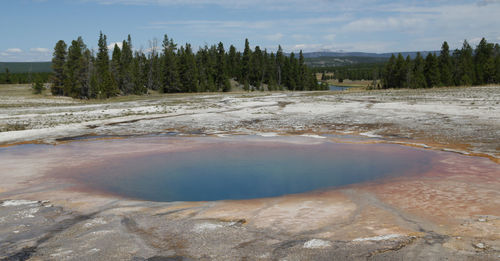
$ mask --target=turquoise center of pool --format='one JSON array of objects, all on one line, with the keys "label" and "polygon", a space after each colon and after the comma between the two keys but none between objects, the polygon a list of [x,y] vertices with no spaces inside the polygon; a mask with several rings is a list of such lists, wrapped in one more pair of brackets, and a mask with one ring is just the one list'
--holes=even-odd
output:
[{"label": "turquoise center of pool", "polygon": [[248,199],[270,197],[334,188],[359,183],[422,173],[429,169],[432,157],[434,152],[387,144],[343,144],[328,142],[308,145],[277,142],[238,142],[234,143],[216,142],[189,149],[135,157],[129,157],[107,161],[105,165],[100,165],[87,168],[71,175],[76,180],[87,187],[131,198],[155,201],[203,201]]}]

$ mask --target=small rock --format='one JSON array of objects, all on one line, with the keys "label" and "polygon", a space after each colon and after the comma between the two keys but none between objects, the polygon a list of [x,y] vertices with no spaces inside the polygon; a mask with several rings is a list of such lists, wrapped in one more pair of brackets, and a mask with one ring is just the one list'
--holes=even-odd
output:
[{"label": "small rock", "polygon": [[311,249],[324,248],[331,247],[331,243],[328,241],[323,240],[319,239],[312,239],[304,243],[303,247],[306,248]]},{"label": "small rock", "polygon": [[474,244],[472,245],[476,248],[481,249],[485,249],[486,248],[485,244],[480,242],[480,243]]}]

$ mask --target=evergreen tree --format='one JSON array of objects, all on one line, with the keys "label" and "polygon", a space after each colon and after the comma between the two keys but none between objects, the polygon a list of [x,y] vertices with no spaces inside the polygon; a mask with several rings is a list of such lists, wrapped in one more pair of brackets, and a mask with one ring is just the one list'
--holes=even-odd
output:
[{"label": "evergreen tree", "polygon": [[142,52],[138,51],[139,52],[135,52],[134,58],[132,64],[131,70],[132,72],[133,88],[132,92],[137,95],[144,94],[142,93],[147,93],[146,83],[147,73],[147,60],[145,56]]},{"label": "evergreen tree", "polygon": [[180,92],[179,74],[177,62],[176,58],[175,53],[177,46],[172,39],[169,40],[166,34],[163,41],[163,79],[162,89],[164,93]]},{"label": "evergreen tree", "polygon": [[148,55],[147,76],[147,88],[153,90],[159,90],[162,85],[162,77],[163,79],[162,71],[161,67],[162,67],[158,53],[158,44],[156,39],[155,39],[151,41],[150,42],[150,47],[149,49],[150,51]]},{"label": "evergreen tree", "polygon": [[473,50],[469,43],[465,40],[461,49],[458,54],[459,54],[457,62],[458,67],[457,75],[457,79],[458,85],[463,85],[468,86],[472,85],[474,79],[475,79],[474,75],[475,73],[473,59]]},{"label": "evergreen tree", "polygon": [[111,63],[111,74],[114,80],[117,84],[118,90],[122,90],[123,88],[123,83],[122,76],[123,74],[121,60],[121,51],[117,44],[115,44],[114,47],[112,54]]},{"label": "evergreen tree", "polygon": [[[134,79],[133,66],[134,66],[131,37],[129,34],[126,42],[125,39],[122,43],[121,57],[120,62],[121,73],[120,77],[121,81],[121,85],[119,86],[120,90],[123,94],[129,94],[133,92],[134,88]],[[141,94],[140,92],[136,94]]]},{"label": "evergreen tree", "polygon": [[275,55],[272,51],[271,53],[266,59],[265,79],[265,83],[269,84],[268,85],[268,90],[271,91],[277,90],[276,73],[276,60]]},{"label": "evergreen tree", "polygon": [[66,62],[64,68],[64,78],[63,95],[68,96],[75,98],[82,98],[80,95],[84,87],[85,81],[87,78],[85,67],[86,67],[85,60],[83,54],[85,47],[82,39],[79,36],[78,40],[74,40],[71,45],[68,49],[68,53]]},{"label": "evergreen tree", "polygon": [[453,85],[452,63],[448,43],[445,41],[442,46],[439,58],[439,66],[440,80],[441,84],[445,86],[449,86]]},{"label": "evergreen tree", "polygon": [[262,70],[263,72],[263,55],[261,50],[259,46],[256,46],[254,51],[251,55],[250,64],[249,81],[251,85],[255,88],[260,89],[262,83],[263,75]]},{"label": "evergreen tree", "polygon": [[226,75],[225,54],[225,50],[222,42],[219,42],[217,49],[216,60],[216,73],[215,80],[217,88],[217,90],[224,90],[226,87]]},{"label": "evergreen tree", "polygon": [[224,87],[222,89],[223,92],[230,92],[231,90],[231,84],[229,79],[227,77],[224,82]]},{"label": "evergreen tree", "polygon": [[63,88],[65,79],[64,74],[64,67],[66,60],[66,51],[67,45],[62,39],[56,43],[53,54],[52,63],[53,74],[51,78],[52,83],[51,87],[51,91],[53,95],[63,95]]},{"label": "evergreen tree", "polygon": [[240,81],[246,82],[249,81],[250,67],[251,52],[248,39],[245,39],[245,46],[242,59],[241,72]]},{"label": "evergreen tree", "polygon": [[399,53],[396,59],[395,70],[396,68],[395,83],[395,87],[398,88],[406,88],[408,87],[407,82],[408,84],[408,72],[410,64],[404,58],[401,53]]},{"label": "evergreen tree", "polygon": [[180,51],[179,58],[180,56],[179,65],[179,71],[180,81],[182,88],[180,89],[184,92],[198,92],[198,82],[196,60],[192,51],[190,44],[186,44],[185,47],[181,47],[179,53]]},{"label": "evergreen tree", "polygon": [[391,88],[395,88],[396,86],[396,79],[395,81],[396,69],[395,67],[396,63],[396,58],[394,54],[392,54],[390,58],[386,64],[384,70],[383,77],[382,82],[383,80],[383,88],[386,89]]},{"label": "evergreen tree", "polygon": [[108,98],[117,95],[117,88],[116,84],[111,76],[109,62],[109,57],[106,39],[106,35],[103,35],[101,31],[100,34],[98,44],[98,51],[96,61],[96,65],[97,89],[97,98]]},{"label": "evergreen tree", "polygon": [[303,54],[302,50],[301,49],[299,53],[298,70],[298,81],[297,79],[298,85],[298,89],[301,90],[311,90],[312,86],[310,86],[310,81],[308,81],[308,73]]},{"label": "evergreen tree", "polygon": [[[85,47],[83,51],[82,68],[81,74],[82,82],[80,97],[83,98],[90,98],[91,78],[92,71],[94,60],[93,61],[93,56],[91,52],[88,48]],[[83,39],[82,42],[82,46],[86,46],[83,43]]]},{"label": "evergreen tree", "polygon": [[493,55],[494,49],[494,45],[486,41],[483,37],[476,49],[475,54],[474,60],[475,66],[475,75],[476,77],[475,84],[481,85],[482,84],[492,83],[494,78],[494,59]]},{"label": "evergreen tree", "polygon": [[227,61],[227,69],[228,75],[232,78],[238,78],[238,76],[240,73],[239,65],[240,63],[239,59],[238,54],[235,47],[232,44],[229,49],[229,51]]},{"label": "evergreen tree", "polygon": [[494,72],[495,70],[495,80],[494,82],[498,84],[499,82],[500,84],[500,46],[499,44],[495,44],[495,63],[494,61],[495,66],[493,67],[495,67]]},{"label": "evergreen tree", "polygon": [[282,82],[283,78],[282,76],[282,72],[284,65],[284,61],[285,57],[284,57],[282,48],[279,44],[278,49],[278,50],[276,54],[276,66],[277,76],[276,76],[279,89],[282,90]]},{"label": "evergreen tree", "polygon": [[418,51],[417,54],[413,62],[413,65],[411,73],[410,84],[410,88],[426,88],[426,81],[424,73],[424,60],[421,55]]},{"label": "evergreen tree", "polygon": [[32,89],[34,94],[41,94],[44,89],[43,83],[41,78],[38,75],[35,79],[35,80],[32,85]]},{"label": "evergreen tree", "polygon": [[440,85],[439,62],[435,55],[430,53],[429,53],[426,58],[425,60],[424,73],[426,80],[426,84],[428,88],[431,88],[436,86],[440,86]]}]

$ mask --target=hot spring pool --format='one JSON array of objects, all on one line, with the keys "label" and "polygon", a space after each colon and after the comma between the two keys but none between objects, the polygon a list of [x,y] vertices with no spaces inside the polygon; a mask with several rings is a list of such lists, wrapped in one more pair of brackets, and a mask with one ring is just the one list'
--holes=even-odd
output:
[{"label": "hot spring pool", "polygon": [[[429,169],[436,152],[390,144],[346,144],[327,141],[309,143],[303,142],[286,142],[279,140],[240,141],[209,138],[200,138],[192,145],[186,145],[192,138],[163,138],[164,146],[174,149],[162,150],[162,144],[154,143],[150,145],[160,148],[148,153],[134,153],[131,146],[124,141],[100,141],[93,145],[114,146],[117,150],[132,151],[112,157],[104,156],[93,164],[61,170],[55,177],[68,180],[83,187],[131,198],[155,201],[204,201],[248,199],[279,196],[287,194],[300,193],[407,175],[417,175]],[[92,149],[79,147],[76,141],[70,149],[83,151]],[[179,145],[169,143],[169,139]]]}]

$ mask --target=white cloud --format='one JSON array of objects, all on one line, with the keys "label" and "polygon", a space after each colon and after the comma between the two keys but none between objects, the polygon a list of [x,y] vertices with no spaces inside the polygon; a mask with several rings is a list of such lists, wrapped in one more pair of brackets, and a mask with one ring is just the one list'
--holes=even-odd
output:
[{"label": "white cloud", "polygon": [[8,53],[21,53],[23,52],[22,49],[18,48],[10,48],[5,51]]},{"label": "white cloud", "polygon": [[302,34],[294,34],[290,36],[292,37],[291,38],[295,40],[295,41],[299,41],[300,42],[312,40],[312,37],[310,35]]},{"label": "white cloud", "polygon": [[335,34],[328,34],[323,37],[323,38],[328,41],[334,41],[334,40],[336,36]]},{"label": "white cloud", "polygon": [[473,46],[479,44],[479,43],[482,39],[482,37],[475,37],[473,38],[472,38],[468,40],[469,44]]},{"label": "white cloud", "polygon": [[255,8],[269,10],[287,10],[297,8],[300,10],[311,10],[322,11],[335,9],[355,9],[363,6],[361,2],[369,2],[372,0],[349,1],[351,0],[311,0],[307,1],[301,0],[255,0],[251,1],[243,0],[80,0],[84,2],[95,2],[106,5],[118,4],[129,5],[172,5],[195,6],[201,7],[209,5],[216,5],[224,8],[237,9]]},{"label": "white cloud", "polygon": [[419,16],[410,17],[406,16],[397,16],[399,17],[376,18],[362,18],[348,23],[342,28],[344,32],[372,32],[402,30],[414,30],[419,27],[424,26],[428,20],[423,17]]},{"label": "white cloud", "polygon": [[124,42],[114,42],[112,43],[111,43],[107,46],[108,50],[112,50],[110,51],[114,50],[115,45],[119,45],[118,46],[121,50],[123,43]]},{"label": "white cloud", "polygon": [[36,47],[38,48],[30,48],[31,53],[32,52],[45,53],[49,52],[51,51],[47,48],[42,48]]},{"label": "white cloud", "polygon": [[271,41],[279,41],[285,36],[281,33],[278,33],[274,34],[266,35],[265,38]]}]

